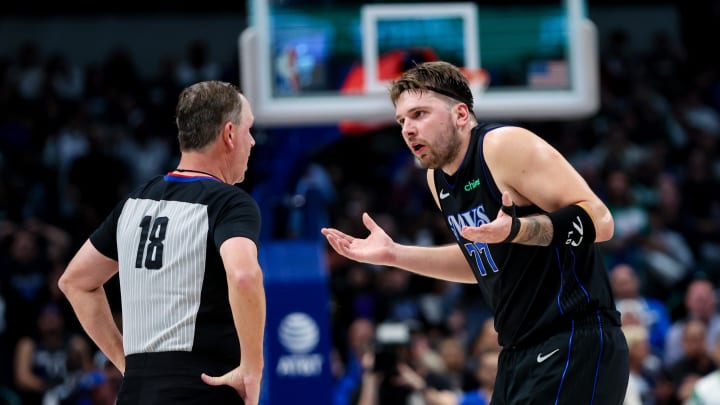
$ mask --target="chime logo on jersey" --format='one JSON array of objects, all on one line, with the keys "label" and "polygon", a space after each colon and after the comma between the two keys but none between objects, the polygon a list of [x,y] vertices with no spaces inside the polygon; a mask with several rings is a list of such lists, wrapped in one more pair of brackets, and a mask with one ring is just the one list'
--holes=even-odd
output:
[{"label": "chime logo on jersey", "polygon": [[452,215],[447,215],[447,221],[453,234],[457,240],[461,239],[460,231],[463,226],[470,226],[474,227],[491,222],[482,204],[467,211]]},{"label": "chime logo on jersey", "polygon": [[285,376],[299,376],[306,377],[319,375],[322,371],[323,356],[319,353],[310,353],[318,347],[320,337],[319,328],[316,322],[307,313],[295,312],[287,315],[282,319],[278,327],[278,339],[282,345],[290,354],[284,355],[279,357],[276,369],[278,375]]},{"label": "chime logo on jersey", "polygon": [[480,180],[478,179],[474,179],[467,182],[464,187],[464,190],[467,192],[471,191],[476,188],[480,186]]}]

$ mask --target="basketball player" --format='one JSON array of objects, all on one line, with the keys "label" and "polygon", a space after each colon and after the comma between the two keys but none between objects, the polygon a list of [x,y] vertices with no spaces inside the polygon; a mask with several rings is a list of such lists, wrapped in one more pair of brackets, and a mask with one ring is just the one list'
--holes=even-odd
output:
[{"label": "basketball player", "polygon": [[[247,193],[235,185],[244,179],[250,152],[255,143],[250,131],[254,118],[248,101],[235,86],[225,82],[207,81],[194,84],[182,90],[175,110],[181,156],[178,167],[165,175],[155,177],[128,195],[90,236],[71,261],[59,282],[85,330],[101,350],[124,375],[117,404],[258,404],[263,364],[263,336],[266,314],[265,294],[257,247],[261,219],[257,204]],[[114,322],[103,285],[119,271],[122,314],[122,334]]]},{"label": "basketball player", "polygon": [[478,123],[473,112],[473,97],[466,79],[455,66],[441,61],[423,63],[410,69],[392,84],[390,94],[404,140],[419,163],[426,168],[429,188],[457,244],[436,247],[409,246],[396,243],[364,212],[362,219],[370,234],[365,238],[356,238],[332,228],[321,229],[330,245],[339,253],[353,260],[401,268],[425,276],[465,283],[476,283],[493,314],[502,350],[492,401],[493,405],[520,404],[622,405],[628,379],[628,350],[608,281],[596,244],[612,238],[614,223],[609,210],[559,152],[535,134],[521,127]]}]

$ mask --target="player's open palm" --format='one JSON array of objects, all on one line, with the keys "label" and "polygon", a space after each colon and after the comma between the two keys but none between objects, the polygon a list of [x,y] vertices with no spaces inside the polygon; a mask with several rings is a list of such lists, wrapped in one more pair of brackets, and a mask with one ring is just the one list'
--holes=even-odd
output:
[{"label": "player's open palm", "polygon": [[227,385],[233,387],[244,401],[245,405],[258,405],[261,385],[261,376],[257,376],[243,371],[242,365],[221,376],[210,376],[204,373],[200,376],[206,384],[214,386]]},{"label": "player's open palm", "polygon": [[[512,223],[513,217],[501,209],[494,221],[476,227],[470,226],[464,226],[461,230],[462,236],[469,240],[486,243],[499,243],[504,241],[509,235]],[[512,207],[513,202],[509,193],[505,191],[502,196],[502,200],[503,206]]]},{"label": "player's open palm", "polygon": [[374,264],[384,264],[388,262],[394,242],[387,234],[367,213],[363,213],[362,219],[365,226],[371,233],[366,237],[362,239],[351,236],[334,228],[323,228],[321,231],[335,251],[348,258],[356,261]]}]

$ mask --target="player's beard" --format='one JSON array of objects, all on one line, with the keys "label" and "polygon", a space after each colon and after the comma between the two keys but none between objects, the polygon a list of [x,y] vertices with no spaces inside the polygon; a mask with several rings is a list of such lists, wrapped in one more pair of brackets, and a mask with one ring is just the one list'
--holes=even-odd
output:
[{"label": "player's beard", "polygon": [[417,158],[417,163],[422,167],[428,169],[440,169],[454,161],[460,151],[461,143],[460,137],[457,128],[449,128],[449,130],[445,132],[432,144],[428,145],[429,153],[422,158]]}]

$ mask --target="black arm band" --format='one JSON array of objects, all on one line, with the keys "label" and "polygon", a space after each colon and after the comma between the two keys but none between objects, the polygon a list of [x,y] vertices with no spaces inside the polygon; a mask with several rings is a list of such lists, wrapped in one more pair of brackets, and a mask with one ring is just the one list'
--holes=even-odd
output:
[{"label": "black arm band", "polygon": [[520,228],[520,221],[517,215],[516,210],[516,205],[514,204],[511,206],[507,206],[503,205],[501,209],[505,213],[512,217],[511,228],[509,234],[506,238],[502,243],[508,243],[513,241],[519,232]]},{"label": "black arm band", "polygon": [[581,207],[577,205],[570,205],[547,214],[551,221],[553,226],[553,237],[551,245],[570,245],[576,247],[582,245],[586,245],[595,243],[596,233],[593,221],[589,214]]}]

